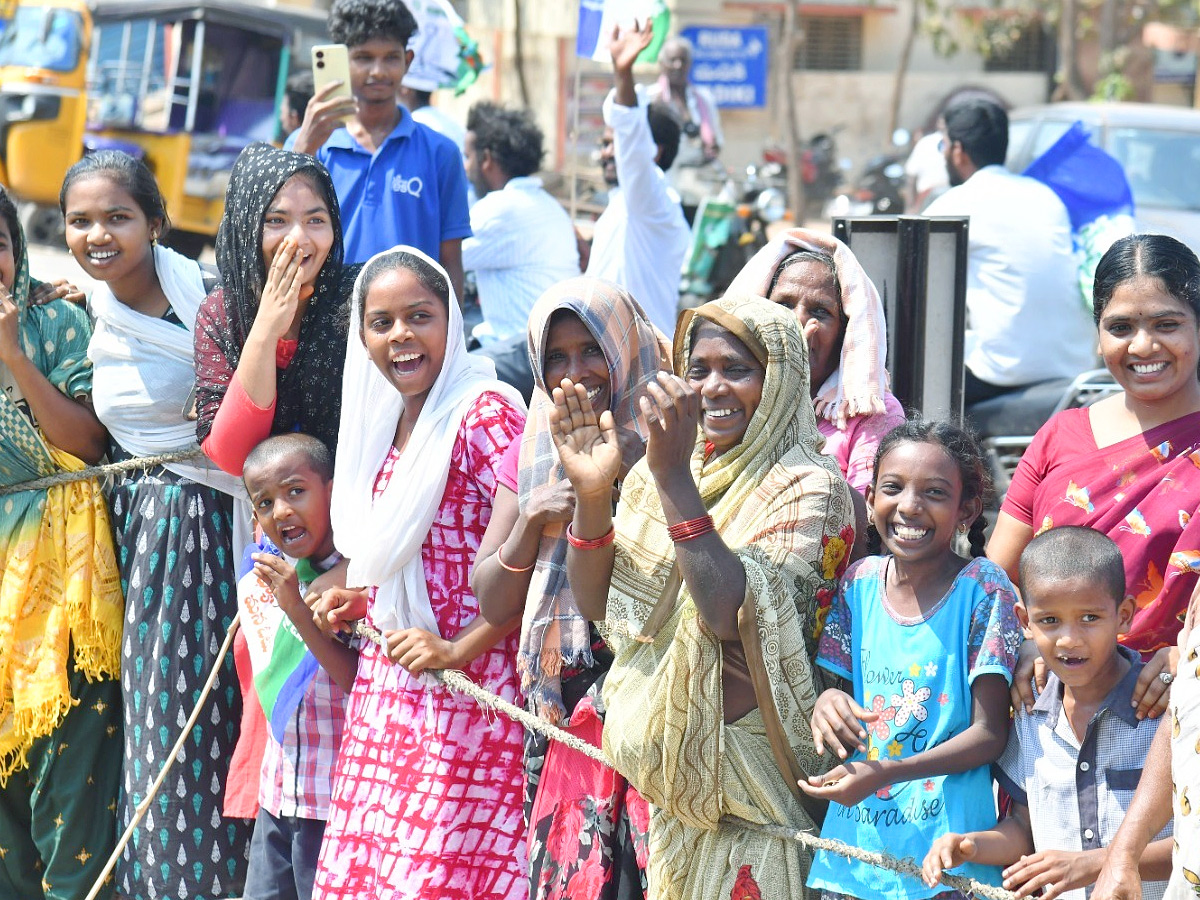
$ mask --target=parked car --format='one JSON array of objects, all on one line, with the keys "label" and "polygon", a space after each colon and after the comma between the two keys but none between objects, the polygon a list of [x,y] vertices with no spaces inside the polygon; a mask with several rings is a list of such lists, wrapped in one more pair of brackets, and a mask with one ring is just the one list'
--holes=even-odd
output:
[{"label": "parked car", "polygon": [[1076,121],[1082,121],[1092,133],[1092,140],[1122,163],[1134,196],[1138,230],[1167,233],[1200,251],[1200,110],[1182,107],[1134,103],[1109,102],[1105,103],[1062,103],[1025,107],[1011,111],[1007,168],[1020,172],[1051,146]]}]

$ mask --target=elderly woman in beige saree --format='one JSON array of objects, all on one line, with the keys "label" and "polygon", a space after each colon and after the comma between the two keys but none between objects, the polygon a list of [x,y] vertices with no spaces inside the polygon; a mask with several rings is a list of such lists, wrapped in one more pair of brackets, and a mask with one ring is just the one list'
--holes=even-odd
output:
[{"label": "elderly woman in beige saree", "polygon": [[851,489],[823,454],[809,394],[807,350],[794,315],[758,297],[727,298],[701,307],[680,323],[675,344],[676,376],[661,374],[641,406],[650,424],[646,457],[628,473],[614,520],[610,488],[622,458],[610,412],[594,415],[583,388],[566,380],[554,390],[554,437],[578,500],[569,533],[568,574],[582,613],[597,622],[616,655],[603,692],[607,711],[603,748],[616,767],[652,803],[648,873],[651,898],[767,898],[803,896],[809,860],[797,844],[722,824],[722,815],[807,830],[821,811],[805,805],[795,781],[824,767],[813,749],[808,717],[823,686],[812,664],[822,605],[827,606],[853,544]]}]

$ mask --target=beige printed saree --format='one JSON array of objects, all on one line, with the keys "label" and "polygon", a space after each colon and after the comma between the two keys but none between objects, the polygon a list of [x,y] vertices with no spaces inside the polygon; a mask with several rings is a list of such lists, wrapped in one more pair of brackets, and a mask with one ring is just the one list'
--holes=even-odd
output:
[{"label": "beige printed saree", "polygon": [[[676,371],[685,370],[695,324],[707,319],[730,331],[766,364],[762,400],[741,443],[721,456],[707,456],[702,436],[693,455],[693,469],[702,497],[724,541],[742,561],[746,575],[746,597],[739,615],[744,649],[760,685],[758,708],[730,724],[723,723],[722,644],[700,617],[687,584],[668,590],[676,557],[653,479],[643,461],[626,478],[616,518],[617,551],[603,632],[617,655],[605,686],[604,750],[620,772],[652,803],[649,874],[650,896],[669,899],[802,897],[809,862],[797,844],[718,824],[722,814],[807,830],[814,824],[781,773],[781,762],[795,778],[829,766],[814,754],[809,720],[822,685],[813,665],[820,605],[827,605],[853,544],[851,490],[821,450],[809,389],[807,351],[793,314],[760,298],[749,297],[710,302],[681,324],[676,343]],[[640,635],[660,595],[670,610],[651,641]],[[778,759],[766,734],[773,728],[792,750],[787,760]]]}]

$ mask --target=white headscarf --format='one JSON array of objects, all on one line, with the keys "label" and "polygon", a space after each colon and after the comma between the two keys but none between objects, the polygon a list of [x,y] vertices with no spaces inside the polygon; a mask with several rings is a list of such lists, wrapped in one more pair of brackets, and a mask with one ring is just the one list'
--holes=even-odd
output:
[{"label": "white headscarf", "polygon": [[[195,422],[187,418],[194,384],[193,337],[197,313],[205,294],[202,271],[196,262],[161,245],[153,246],[155,272],[163,292],[184,327],[140,313],[118,300],[107,283],[97,282],[89,302],[95,325],[88,352],[94,367],[92,398],[97,416],[121,447],[138,458],[184,449],[196,443]],[[168,463],[165,467],[171,472],[239,498],[247,497],[241,480],[222,471],[204,457],[193,463]]]},{"label": "white headscarf", "polygon": [[[420,553],[445,492],[454,443],[465,414],[481,393],[493,390],[524,410],[523,400],[515,389],[497,380],[493,362],[466,351],[461,311],[449,278],[440,265],[412,246],[397,246],[370,259],[359,275],[354,288],[342,391],[342,402],[331,514],[336,548],[349,559],[347,585],[378,588],[371,617],[380,629],[418,627],[435,634],[441,634],[430,604]],[[403,407],[403,397],[385,378],[370,359],[359,333],[365,290],[364,276],[376,269],[376,261],[401,252],[423,259],[444,277],[449,291],[449,316],[445,357],[402,453],[396,461],[388,487],[378,499],[372,499],[376,477],[391,448]]]}]

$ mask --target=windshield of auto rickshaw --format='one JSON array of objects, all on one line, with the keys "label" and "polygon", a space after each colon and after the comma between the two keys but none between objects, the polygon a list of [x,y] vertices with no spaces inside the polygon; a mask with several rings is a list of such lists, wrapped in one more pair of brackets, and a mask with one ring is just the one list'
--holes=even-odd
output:
[{"label": "windshield of auto rickshaw", "polygon": [[60,72],[70,72],[78,66],[82,45],[81,34],[83,25],[80,15],[72,10],[54,7],[18,5],[12,18],[0,37],[0,66],[15,66],[37,68]]},{"label": "windshield of auto rickshaw", "polygon": [[89,70],[89,129],[118,128],[157,132],[184,131],[227,138],[231,144],[245,144],[255,140],[271,140],[275,134],[277,81],[282,47],[281,39],[222,24],[141,19],[100,26]]}]

